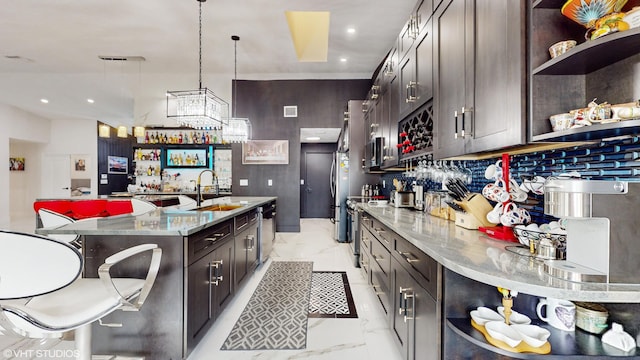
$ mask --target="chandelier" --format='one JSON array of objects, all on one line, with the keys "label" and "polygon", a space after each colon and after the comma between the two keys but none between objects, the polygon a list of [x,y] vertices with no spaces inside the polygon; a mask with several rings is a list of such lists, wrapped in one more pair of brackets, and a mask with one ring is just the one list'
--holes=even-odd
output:
[{"label": "chandelier", "polygon": [[210,90],[202,86],[202,3],[207,0],[197,0],[199,3],[199,89],[195,90],[167,91],[167,117],[171,118],[175,118],[179,126],[200,129],[206,129],[215,128],[221,125],[227,125],[229,121],[228,113],[229,109],[228,103],[218,97]]},{"label": "chandelier", "polygon": [[248,118],[236,118],[236,106],[237,98],[236,94],[237,80],[237,43],[240,39],[240,37],[236,35],[232,35],[231,38],[234,42],[234,77],[233,90],[234,94],[233,109],[233,117],[229,118],[227,123],[222,125],[222,137],[225,142],[235,143],[240,142],[245,142],[251,138],[251,124]]}]

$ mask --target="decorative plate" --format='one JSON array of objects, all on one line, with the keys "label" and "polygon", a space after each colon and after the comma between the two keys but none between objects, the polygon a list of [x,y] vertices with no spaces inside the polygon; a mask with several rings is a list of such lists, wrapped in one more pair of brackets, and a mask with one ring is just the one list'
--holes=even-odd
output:
[{"label": "decorative plate", "polygon": [[588,28],[592,28],[595,24],[596,20],[608,14],[620,11],[627,2],[629,0],[568,0],[563,6],[561,10],[562,14],[572,20]]}]

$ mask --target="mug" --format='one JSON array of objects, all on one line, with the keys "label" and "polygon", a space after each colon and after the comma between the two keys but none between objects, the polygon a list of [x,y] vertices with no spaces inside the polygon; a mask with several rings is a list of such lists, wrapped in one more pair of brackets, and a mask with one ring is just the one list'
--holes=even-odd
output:
[{"label": "mug", "polygon": [[[572,302],[562,299],[546,298],[544,299],[540,299],[536,309],[537,316],[542,320],[546,322],[550,325],[558,329],[566,331],[574,331],[575,329],[576,310],[575,306]],[[546,316],[542,317],[542,308],[546,306]]]},{"label": "mug", "polygon": [[487,220],[492,223],[497,224],[501,223],[500,222],[500,218],[503,212],[503,203],[500,202],[495,205],[494,209],[488,212],[486,216]]},{"label": "mug", "polygon": [[518,224],[522,224],[527,223],[531,221],[530,215],[526,209],[518,208],[516,204],[510,201],[504,208],[503,213],[500,217],[500,223],[505,226],[511,227]]},{"label": "mug", "polygon": [[524,180],[522,184],[520,185],[520,189],[526,192],[532,191],[535,194],[540,195],[544,194],[544,188],[545,178],[541,176],[535,176],[531,179]]},{"label": "mug", "polygon": [[500,203],[508,201],[510,198],[510,194],[506,190],[505,182],[501,179],[497,179],[494,183],[490,183],[485,186],[482,191],[483,196],[488,199],[495,202],[500,202]]},{"label": "mug", "polygon": [[499,160],[494,164],[489,165],[485,171],[484,175],[487,180],[493,180],[498,179],[502,177],[502,170],[501,168],[502,160]]},{"label": "mug", "polygon": [[515,180],[510,178],[509,182],[510,192],[510,197],[512,201],[519,202],[524,202],[528,199],[528,195],[526,191],[522,190]]}]

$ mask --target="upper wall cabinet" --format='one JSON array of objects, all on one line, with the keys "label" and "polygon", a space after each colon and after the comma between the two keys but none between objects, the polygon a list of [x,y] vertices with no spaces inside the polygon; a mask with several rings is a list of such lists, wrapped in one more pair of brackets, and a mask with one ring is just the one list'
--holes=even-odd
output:
[{"label": "upper wall cabinet", "polygon": [[[558,0],[536,0],[531,3],[529,32],[531,77],[530,125],[532,141],[571,141],[594,140],[624,135],[640,134],[640,119],[631,119],[553,132],[549,120],[550,116],[584,108],[596,97],[597,103],[622,104],[638,100],[637,84],[640,80],[640,73],[637,69],[640,62],[640,27],[603,36],[594,40],[585,40],[585,28],[562,15],[560,10],[565,1]],[[551,59],[548,49],[551,45],[563,40],[576,40],[578,44],[572,49],[561,55]],[[628,4],[622,11],[626,11],[634,4]]]},{"label": "upper wall cabinet", "polygon": [[408,22],[400,35],[398,43],[400,57],[398,69],[400,92],[399,119],[403,119],[433,97],[433,35],[431,22],[432,0],[425,0],[418,3]]},{"label": "upper wall cabinet", "polygon": [[438,159],[492,150],[526,143],[526,81],[525,20],[526,2],[507,0],[444,0],[433,15],[434,52],[434,90],[435,114],[434,157]]}]

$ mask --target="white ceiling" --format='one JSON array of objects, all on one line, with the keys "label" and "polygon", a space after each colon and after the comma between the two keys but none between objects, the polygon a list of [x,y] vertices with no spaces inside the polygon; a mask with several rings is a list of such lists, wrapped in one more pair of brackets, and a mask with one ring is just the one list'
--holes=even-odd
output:
[{"label": "white ceiling", "polygon": [[[187,90],[198,88],[198,1],[192,0],[22,0],[3,1],[0,13],[0,103],[5,103],[48,118],[76,118],[98,120],[114,125],[148,124],[142,99],[159,99],[169,90]],[[227,100],[231,100],[231,81],[234,77],[234,43],[230,38],[232,34],[241,38],[237,44],[237,78],[255,80],[290,79],[328,79],[369,78],[392,45],[416,1],[410,0],[210,0],[203,3],[203,51],[202,60],[203,84]],[[323,63],[297,61],[285,17],[286,10],[303,11],[331,11],[328,61]],[[100,55],[115,56],[143,56],[146,62],[106,62],[99,59]],[[348,26],[356,29],[356,34],[347,34]],[[95,104],[88,104],[86,98],[95,98]],[[50,99],[47,105],[40,103],[41,98]]]}]

